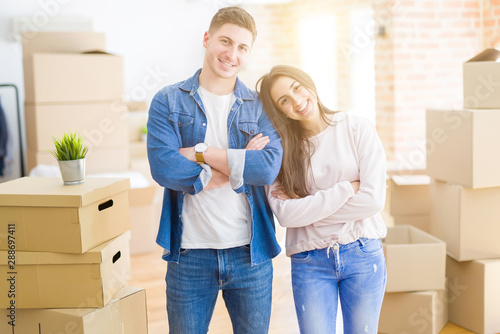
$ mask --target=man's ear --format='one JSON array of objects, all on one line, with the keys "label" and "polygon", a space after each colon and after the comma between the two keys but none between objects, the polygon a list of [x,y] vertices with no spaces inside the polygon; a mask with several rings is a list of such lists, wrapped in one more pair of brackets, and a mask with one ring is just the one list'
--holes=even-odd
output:
[{"label": "man's ear", "polygon": [[203,45],[206,49],[208,41],[210,37],[210,35],[208,31],[206,31],[203,38]]}]

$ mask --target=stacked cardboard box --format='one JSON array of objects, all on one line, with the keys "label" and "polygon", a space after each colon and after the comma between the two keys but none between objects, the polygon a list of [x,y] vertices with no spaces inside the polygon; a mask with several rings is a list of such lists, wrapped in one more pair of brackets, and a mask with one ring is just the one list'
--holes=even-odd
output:
[{"label": "stacked cardboard box", "polygon": [[464,107],[478,109],[445,110],[427,109],[427,174],[432,177],[430,189],[431,197],[430,229],[432,234],[445,241],[447,245],[447,278],[454,288],[449,291],[449,320],[476,333],[500,333],[500,319],[497,314],[500,307],[500,290],[497,283],[500,279],[500,245],[497,237],[500,233],[500,159],[497,153],[500,151],[500,135],[497,128],[500,121],[500,101],[499,97],[500,67],[500,51],[489,49],[468,61],[464,65]]},{"label": "stacked cardboard box", "polygon": [[424,231],[410,225],[399,225],[393,227],[389,227],[387,235],[383,242],[387,268],[387,285],[379,322],[379,333],[400,333],[404,332],[438,334],[448,321],[448,314],[445,296],[445,270],[446,246],[444,242]]},{"label": "stacked cardboard box", "polygon": [[64,132],[77,131],[84,137],[85,143],[91,147],[86,164],[87,173],[120,172],[128,169],[129,161],[127,107],[122,98],[124,89],[123,76],[123,62],[121,57],[105,53],[105,35],[100,33],[80,32],[40,32],[24,36],[23,55],[25,94],[25,117],[26,121],[28,170],[40,164],[57,164],[49,152],[53,148],[52,137],[60,137]]},{"label": "stacked cardboard box", "polygon": [[[107,333],[135,333],[147,333],[145,290],[125,287],[130,274],[130,219],[128,207],[129,180],[112,178],[87,178],[82,185],[64,186],[61,178],[26,177],[0,184],[0,227],[3,231],[0,240],[0,270],[2,278],[0,282],[0,304],[9,320],[0,323],[1,332],[29,333],[33,331],[33,324],[43,324],[43,333],[62,332],[69,320],[81,334]],[[129,304],[136,305],[132,316]]]}]

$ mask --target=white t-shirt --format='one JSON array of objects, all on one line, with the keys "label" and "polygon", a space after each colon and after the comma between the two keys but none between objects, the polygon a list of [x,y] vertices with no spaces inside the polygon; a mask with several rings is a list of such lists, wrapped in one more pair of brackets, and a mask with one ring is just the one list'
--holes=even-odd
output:
[{"label": "white t-shirt", "polygon": [[[202,248],[221,249],[241,246],[250,243],[250,211],[247,199],[243,193],[237,194],[228,184],[222,187],[202,191],[194,195],[185,194],[182,213],[183,229],[181,243],[181,247],[188,249]],[[202,100],[207,118],[207,127],[205,143],[210,146],[226,150],[230,147],[228,143],[227,120],[230,109],[235,101],[234,93],[220,96],[211,93],[200,86],[198,92]]]}]

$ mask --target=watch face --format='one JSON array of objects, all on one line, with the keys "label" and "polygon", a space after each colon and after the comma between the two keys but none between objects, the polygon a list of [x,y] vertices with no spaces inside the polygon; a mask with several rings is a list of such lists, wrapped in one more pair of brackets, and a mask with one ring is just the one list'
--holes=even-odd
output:
[{"label": "watch face", "polygon": [[204,143],[199,143],[197,144],[196,144],[194,148],[195,150],[195,152],[199,152],[202,153],[206,151],[208,147],[208,145]]}]

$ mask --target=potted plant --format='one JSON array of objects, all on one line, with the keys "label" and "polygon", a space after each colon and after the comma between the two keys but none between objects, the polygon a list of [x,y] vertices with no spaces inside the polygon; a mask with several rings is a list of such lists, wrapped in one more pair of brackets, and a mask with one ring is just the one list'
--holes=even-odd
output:
[{"label": "potted plant", "polygon": [[65,185],[72,185],[84,182],[85,176],[85,158],[89,148],[83,143],[83,138],[75,132],[64,133],[60,139],[52,137],[55,148],[51,153],[57,159],[63,180]]},{"label": "potted plant", "polygon": [[142,141],[146,142],[147,138],[147,126],[145,125],[144,124],[141,128],[141,137]]}]

